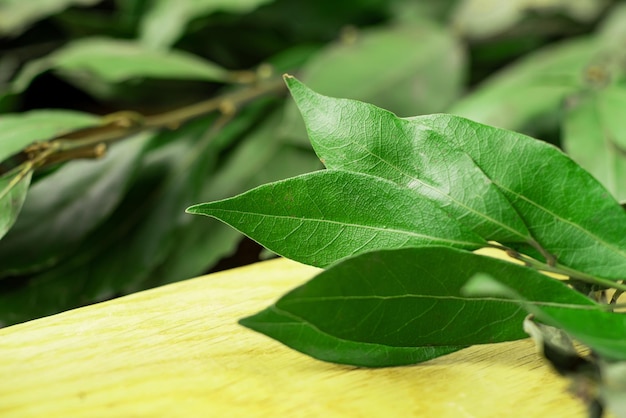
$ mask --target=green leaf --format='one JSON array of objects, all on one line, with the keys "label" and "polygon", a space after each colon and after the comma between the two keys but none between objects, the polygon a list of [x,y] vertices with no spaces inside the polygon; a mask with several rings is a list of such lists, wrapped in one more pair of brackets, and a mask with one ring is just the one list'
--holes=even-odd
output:
[{"label": "green leaf", "polygon": [[[148,185],[143,183],[147,179],[140,179],[127,194],[126,199],[105,227],[112,231],[107,236],[107,247],[100,252],[95,260],[80,268],[88,271],[92,270],[91,279],[84,287],[83,292],[95,299],[116,292],[125,293],[132,289],[141,288],[144,280],[149,280],[152,271],[164,261],[177,245],[178,232],[186,222],[185,208],[197,200],[196,196],[200,182],[216,167],[217,149],[212,146],[215,136],[210,127],[215,120],[215,116],[208,116],[194,121],[175,131],[164,131],[154,138],[154,142],[162,142],[169,145],[159,151],[167,154],[164,161],[149,169],[142,167],[142,171],[148,171],[147,177],[155,176],[147,180]],[[153,153],[144,158],[144,164],[150,164],[147,160],[157,158]],[[93,242],[100,241],[97,233],[89,238]],[[125,243],[122,247],[118,244],[121,240]],[[158,278],[163,281],[168,279]]]},{"label": "green leaf", "polygon": [[[626,265],[626,213],[605,189],[589,174],[554,146],[520,134],[484,125],[451,115],[430,115],[404,119],[371,105],[351,100],[330,98],[316,94],[293,78],[288,78],[287,82],[302,112],[316,151],[327,167],[355,171],[387,178],[412,189],[435,201],[486,239],[521,247],[529,251],[527,243],[541,252],[549,263],[556,262],[585,273],[611,279],[623,279]],[[585,199],[580,199],[581,191],[585,192]]]},{"label": "green leaf", "polygon": [[[488,298],[475,299],[461,295],[461,289],[470,277],[482,271],[505,278],[509,282],[523,283],[536,300],[552,300],[549,292],[555,287],[564,286],[557,281],[545,282],[541,274],[526,267],[448,247],[433,246],[370,252],[346,259],[330,267],[307,283],[280,298],[273,307],[244,320],[243,324],[273,337],[314,357],[318,352],[330,357],[324,350],[335,341],[333,356],[348,363],[384,366],[407,363],[410,354],[423,361],[469,345],[513,340],[526,337],[521,325],[526,314],[516,303],[509,300]],[[363,350],[365,357],[361,358],[357,349]],[[417,349],[411,353],[410,347]]]},{"label": "green leaf", "polygon": [[535,120],[559,109],[564,98],[570,94],[579,90],[584,83],[581,76],[587,66],[598,51],[598,42],[590,37],[566,41],[545,47],[524,57],[490,77],[470,94],[458,101],[445,112],[469,118],[475,121],[507,129],[519,130],[526,129],[532,131]]},{"label": "green leaf", "polygon": [[146,134],[141,134],[112,147],[106,156],[98,161],[77,161],[65,165],[34,184],[31,188],[19,218],[12,229],[0,242],[0,275],[22,271],[34,271],[55,262],[64,255],[72,251],[78,243],[113,211],[123,196],[130,178],[133,174],[147,139]]},{"label": "green leaf", "polygon": [[310,139],[316,152],[326,167],[364,173],[387,179],[413,190],[424,198],[436,202],[453,216],[461,220],[485,239],[503,242],[531,242],[532,238],[516,212],[499,190],[466,153],[456,147],[450,139],[407,119],[400,119],[392,113],[369,104],[345,99],[334,99],[315,93],[294,78],[288,77],[286,81],[306,123]]},{"label": "green leaf", "polygon": [[189,22],[196,18],[206,16],[219,11],[239,13],[246,13],[264,4],[272,2],[274,0],[179,0],[175,1],[161,0],[154,0],[150,9],[144,15],[140,25],[140,38],[142,43],[152,48],[166,48],[174,43],[184,32]]},{"label": "green leaf", "polygon": [[[536,317],[540,321],[548,325],[562,329],[574,338],[592,349],[601,356],[611,360],[626,360],[626,314],[607,311],[609,306],[596,303],[571,288],[544,275],[542,280],[551,286],[550,290],[542,297],[538,297],[534,288],[543,286],[542,282],[529,284],[526,280],[513,281],[506,279],[501,279],[502,274],[495,274],[485,271],[475,276],[469,281],[464,289],[464,294],[482,297],[486,296],[506,298],[519,304]],[[554,282],[560,285],[555,287]]]},{"label": "green leaf", "polygon": [[568,106],[562,130],[563,134],[562,145],[570,157],[591,173],[620,201],[626,200],[626,121],[623,116],[623,110],[626,106],[626,87],[619,85],[614,85],[598,91],[592,91],[585,95],[568,99]]},{"label": "green leaf", "polygon": [[398,347],[382,344],[356,342],[336,337],[320,330],[313,325],[302,319],[276,307],[272,306],[250,317],[240,320],[240,324],[269,336],[296,350],[307,354],[317,359],[330,362],[365,367],[383,367],[409,365],[418,363],[460,350],[465,347],[433,346],[411,347]]},{"label": "green leaf", "polygon": [[301,262],[318,266],[326,266],[339,259],[370,250],[425,244],[443,244],[457,247],[474,249],[486,245],[484,241],[450,217],[431,202],[422,198],[412,191],[386,180],[363,174],[329,170],[324,170],[261,186],[236,197],[215,202],[196,205],[186,209],[190,213],[215,217],[244,233],[276,253]]},{"label": "green leaf", "polygon": [[3,161],[12,155],[17,153],[34,142],[48,140],[66,132],[99,124],[99,118],[93,115],[75,111],[50,109],[52,110],[37,110],[16,114],[6,114],[0,115],[0,161]]},{"label": "green leaf", "polygon": [[12,173],[0,177],[0,239],[6,234],[13,225],[17,217],[20,212],[26,196],[32,175],[32,171]]},{"label": "green leaf", "polygon": [[0,36],[5,35],[18,35],[34,22],[55,14],[73,5],[88,6],[96,4],[102,0],[43,0],[34,1],[12,0],[0,0]]},{"label": "green leaf", "polygon": [[[555,260],[549,260],[591,275],[618,280],[623,278],[626,265],[626,213],[606,189],[595,179],[556,147],[520,134],[475,123],[465,119],[447,115],[417,117],[414,122],[434,129],[442,135],[456,141],[459,148],[463,150],[505,195],[522,218],[534,238]],[[477,142],[471,138],[480,138]],[[579,198],[583,192],[584,199]]]},{"label": "green leaf", "polygon": [[[458,40],[448,32],[428,22],[423,22],[418,25],[394,26],[365,30],[348,35],[344,40],[330,45],[311,58],[298,72],[303,82],[318,92],[336,97],[347,97],[375,104],[399,114],[412,115],[440,112],[449,106],[461,93],[464,77],[465,54]],[[282,131],[291,138],[306,140],[305,130],[296,106],[290,103],[287,107]]]},{"label": "green leaf", "polygon": [[137,42],[102,38],[87,38],[75,40],[46,57],[29,62],[14,80],[12,89],[16,94],[26,89],[33,79],[45,71],[55,70],[81,84],[86,84],[86,80],[94,78],[100,82],[112,84],[138,78],[152,78],[181,80],[226,81],[230,78],[226,70],[204,59],[183,51],[156,51],[148,49]]},{"label": "green leaf", "polygon": [[505,32],[521,22],[529,19],[529,14],[536,15],[551,15],[556,13],[565,15],[578,22],[592,22],[606,7],[605,2],[594,0],[579,0],[575,1],[565,0],[543,0],[539,2],[532,0],[510,0],[503,2],[496,0],[465,0],[460,3],[453,17],[454,27],[461,33],[470,38],[482,39],[492,37]]}]

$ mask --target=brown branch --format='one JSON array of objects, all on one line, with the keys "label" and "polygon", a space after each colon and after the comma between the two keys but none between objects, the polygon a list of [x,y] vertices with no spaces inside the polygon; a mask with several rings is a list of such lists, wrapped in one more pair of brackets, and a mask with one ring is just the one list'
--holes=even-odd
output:
[{"label": "brown branch", "polygon": [[243,105],[259,97],[273,93],[280,93],[286,89],[282,78],[268,79],[258,77],[257,82],[230,93],[156,115],[145,116],[137,112],[129,111],[122,111],[103,116],[100,125],[73,131],[48,140],[32,144],[23,150],[0,163],[0,176],[26,164],[35,169],[78,158],[98,158],[104,155],[109,144],[123,139],[142,131],[164,129],[175,129],[192,119],[218,111],[226,117],[231,117]]}]

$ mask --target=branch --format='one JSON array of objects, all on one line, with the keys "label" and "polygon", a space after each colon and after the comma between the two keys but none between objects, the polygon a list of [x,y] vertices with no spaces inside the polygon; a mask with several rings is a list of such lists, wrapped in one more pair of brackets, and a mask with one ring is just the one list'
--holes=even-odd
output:
[{"label": "branch", "polygon": [[103,116],[101,125],[69,132],[49,140],[35,143],[0,163],[0,177],[18,168],[24,168],[27,164],[31,170],[70,160],[81,158],[98,158],[104,155],[109,144],[113,143],[145,130],[166,129],[175,129],[192,119],[218,111],[225,117],[232,117],[242,105],[267,94],[274,93],[280,93],[286,89],[282,78],[267,79],[260,74],[256,83],[230,93],[177,109],[156,115],[146,116],[134,111],[122,111]]}]

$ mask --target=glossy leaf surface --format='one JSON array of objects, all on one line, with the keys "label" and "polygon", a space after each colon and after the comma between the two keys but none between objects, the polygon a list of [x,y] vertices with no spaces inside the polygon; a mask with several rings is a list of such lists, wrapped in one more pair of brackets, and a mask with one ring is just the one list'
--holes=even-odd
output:
[{"label": "glossy leaf surface", "polygon": [[[520,134],[480,124],[452,115],[430,115],[404,119],[371,105],[347,99],[332,99],[315,93],[293,78],[287,78],[288,84],[301,109],[316,151],[327,167],[371,174],[390,179],[435,201],[486,239],[527,248],[527,243],[537,242],[550,263],[553,256],[557,262],[586,273],[621,280],[626,264],[626,213],[599,182],[555,147]],[[578,198],[583,190],[585,199]]]},{"label": "glossy leaf surface", "polygon": [[453,216],[462,221],[487,240],[514,242],[528,242],[532,240],[526,227],[514,209],[498,189],[467,154],[457,148],[451,139],[410,120],[398,118],[392,113],[369,104],[347,99],[335,99],[317,94],[292,77],[287,77],[286,81],[303,115],[314,149],[326,167],[364,173],[387,179],[413,190],[423,198],[436,202]]},{"label": "glossy leaf surface", "polygon": [[[512,340],[525,337],[522,322],[526,314],[516,303],[507,299],[487,298],[475,299],[462,295],[461,289],[469,278],[481,271],[504,278],[508,282],[523,282],[534,299],[550,301],[552,288],[564,285],[553,280],[545,283],[541,274],[531,269],[500,260],[446,247],[433,246],[380,251],[362,254],[333,265],[304,285],[290,292],[265,311],[244,320],[243,324],[279,339],[287,344],[314,356],[320,348],[336,339],[365,344],[360,349],[378,351],[382,363],[378,366],[389,365],[395,358],[400,365],[407,361],[405,355],[410,347],[416,348],[423,361],[443,354],[452,347]],[[350,351],[359,345],[352,344],[344,347]],[[336,350],[341,353],[343,345],[336,343]],[[444,352],[432,349],[441,347]]]},{"label": "glossy leaf surface", "polygon": [[[491,180],[505,195],[522,218],[536,241],[561,264],[589,274],[615,279],[623,279],[626,265],[626,213],[606,189],[591,175],[558,149],[551,145],[520,134],[471,122],[465,119],[448,115],[416,117],[415,122],[435,129],[446,137],[453,138],[461,149],[468,154]],[[580,198],[582,192],[584,199]]]},{"label": "glossy leaf surface", "polygon": [[422,198],[411,190],[382,179],[367,175],[342,171],[325,170],[258,187],[235,198],[192,206],[187,212],[216,217],[258,241],[274,252],[304,263],[322,267],[342,258],[370,250],[425,244],[442,244],[464,248],[478,248],[485,244],[483,240],[450,217],[431,202]]},{"label": "glossy leaf surface", "polygon": [[444,346],[398,347],[382,344],[357,342],[340,338],[324,332],[305,320],[273,306],[253,316],[240,320],[241,324],[271,337],[294,349],[307,354],[320,360],[336,363],[368,367],[382,367],[408,365],[418,363],[460,350],[465,347]]}]

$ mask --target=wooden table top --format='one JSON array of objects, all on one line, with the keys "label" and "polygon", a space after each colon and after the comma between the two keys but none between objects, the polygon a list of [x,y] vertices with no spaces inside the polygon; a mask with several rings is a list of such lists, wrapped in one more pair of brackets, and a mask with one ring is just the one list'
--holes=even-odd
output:
[{"label": "wooden table top", "polygon": [[302,355],[269,338],[237,325],[237,320],[264,308],[285,292],[313,276],[317,270],[288,260],[277,259],[169,285],[3,329],[0,336],[0,417],[322,417],[585,417],[585,407],[565,391],[568,383],[553,373],[538,356],[530,340],[473,347],[417,366],[380,369],[361,369],[325,363]]}]

